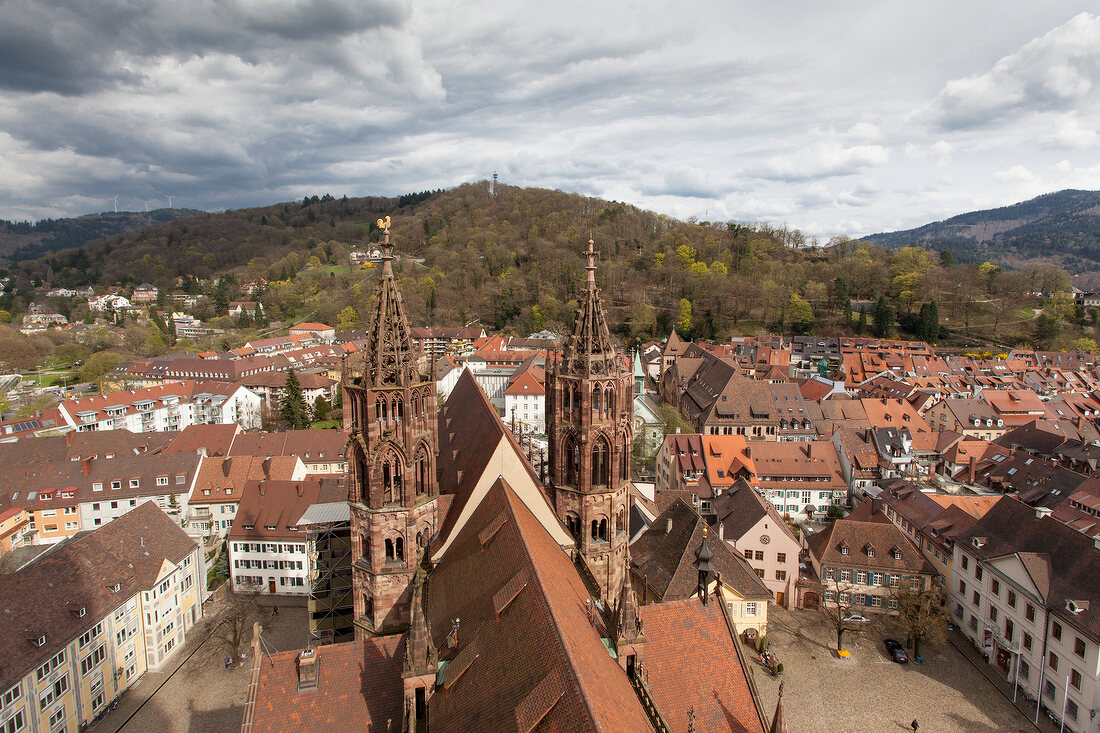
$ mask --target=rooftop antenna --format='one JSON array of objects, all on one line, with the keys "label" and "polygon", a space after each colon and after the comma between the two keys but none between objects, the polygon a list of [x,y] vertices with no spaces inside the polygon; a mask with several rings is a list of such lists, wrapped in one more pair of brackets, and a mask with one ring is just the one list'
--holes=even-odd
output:
[{"label": "rooftop antenna", "polygon": [[118,202],[119,197],[117,195],[113,197],[114,209],[114,213],[119,213]]},{"label": "rooftop antenna", "polygon": [[173,208],[172,203],[173,196],[169,195],[165,195],[165,199],[166,198],[168,202],[169,208]]},{"label": "rooftop antenna", "polygon": [[492,177],[492,181],[490,185],[490,196],[495,198],[497,181],[498,181],[498,173],[494,172]]}]

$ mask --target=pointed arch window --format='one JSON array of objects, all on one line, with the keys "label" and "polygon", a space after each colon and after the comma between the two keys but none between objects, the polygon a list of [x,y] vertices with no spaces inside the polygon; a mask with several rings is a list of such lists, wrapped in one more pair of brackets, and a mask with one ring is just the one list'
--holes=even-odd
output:
[{"label": "pointed arch window", "polygon": [[428,491],[430,484],[430,470],[428,457],[426,452],[422,446],[418,451],[415,461],[415,492],[417,496],[425,495]]},{"label": "pointed arch window", "polygon": [[615,527],[616,535],[623,533],[626,525],[625,520],[625,508],[620,507],[616,514]]},{"label": "pointed arch window", "polygon": [[392,412],[394,421],[398,423],[402,421],[404,414],[404,403],[400,395],[393,398],[393,407]]},{"label": "pointed arch window", "polygon": [[607,486],[610,482],[610,465],[611,457],[609,447],[605,439],[601,437],[596,442],[592,450],[592,462],[591,473],[593,485]]},{"label": "pointed arch window", "polygon": [[351,485],[352,500],[359,502],[363,501],[366,494],[366,485],[369,472],[366,462],[366,458],[358,444],[354,442],[352,450],[352,477]]},{"label": "pointed arch window", "polygon": [[598,415],[602,409],[602,398],[601,400],[602,390],[599,385],[595,385],[592,390],[591,396],[592,398],[592,403],[591,407],[593,415]]},{"label": "pointed arch window", "polygon": [[393,503],[402,501],[403,489],[403,473],[400,460],[396,454],[391,451],[381,459],[381,479],[383,498],[384,503]]},{"label": "pointed arch window", "polygon": [[564,456],[566,464],[566,483],[570,485],[576,486],[578,482],[580,474],[580,449],[573,437],[567,437],[563,446],[565,447]]},{"label": "pointed arch window", "polygon": [[389,405],[387,400],[384,397],[380,396],[376,399],[376,404],[377,422],[386,422],[389,417],[388,410],[389,412]]},{"label": "pointed arch window", "polygon": [[574,384],[571,388],[572,399],[571,406],[571,410],[575,413],[574,418],[578,417],[580,411],[582,407],[581,393],[579,385]]},{"label": "pointed arch window", "polygon": [[605,394],[605,404],[609,416],[614,417],[615,415],[615,393],[614,389],[609,387]]}]

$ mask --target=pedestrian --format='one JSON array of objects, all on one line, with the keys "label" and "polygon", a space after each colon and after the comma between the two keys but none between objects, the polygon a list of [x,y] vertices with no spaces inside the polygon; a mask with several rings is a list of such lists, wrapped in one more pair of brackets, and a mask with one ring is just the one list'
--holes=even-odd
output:
[{"label": "pedestrian", "polygon": [[915,718],[911,723],[911,727],[914,733],[918,732],[918,726],[919,728],[918,722]]},{"label": "pedestrian", "polygon": [[277,606],[273,606],[272,612],[272,616],[274,616],[278,615],[278,606],[276,605]]}]

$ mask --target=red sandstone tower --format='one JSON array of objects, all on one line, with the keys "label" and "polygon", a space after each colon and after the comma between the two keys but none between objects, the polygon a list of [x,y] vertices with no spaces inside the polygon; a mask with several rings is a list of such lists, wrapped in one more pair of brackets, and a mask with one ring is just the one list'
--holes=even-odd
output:
[{"label": "red sandstone tower", "polygon": [[548,419],[550,480],[557,514],[576,539],[579,554],[599,586],[605,603],[617,603],[626,575],[629,511],[630,460],[633,436],[632,374],[625,360],[613,345],[596,283],[594,241],[588,241],[587,286],[575,316],[573,328],[558,359],[551,364],[547,410]]},{"label": "red sandstone tower", "polygon": [[410,329],[392,273],[392,252],[388,217],[378,223],[384,229],[382,269],[364,351],[345,360],[342,383],[344,431],[349,436],[346,450],[353,556],[354,620],[357,638],[398,633],[408,627],[411,586],[421,552],[438,528],[438,486],[436,476],[438,437],[435,381],[427,369],[421,367],[410,337]]}]

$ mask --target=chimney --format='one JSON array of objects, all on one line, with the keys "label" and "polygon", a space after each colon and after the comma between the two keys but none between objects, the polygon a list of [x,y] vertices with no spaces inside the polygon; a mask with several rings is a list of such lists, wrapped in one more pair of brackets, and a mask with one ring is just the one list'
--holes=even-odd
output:
[{"label": "chimney", "polygon": [[318,688],[319,675],[318,660],[316,656],[316,650],[312,648],[306,648],[299,654],[298,663],[298,691],[314,689]]},{"label": "chimney", "polygon": [[666,521],[666,535],[670,534],[672,529],[673,522],[672,518],[668,518]]},{"label": "chimney", "polygon": [[720,541],[724,541],[724,523],[720,521],[718,523],[718,535]]},{"label": "chimney", "polygon": [[259,492],[261,497],[265,496],[265,480],[261,480],[258,482],[258,486]]},{"label": "chimney", "polygon": [[90,472],[90,468],[94,457],[85,458],[82,462],[82,473],[84,476],[88,476]]},{"label": "chimney", "polygon": [[1050,516],[1052,513],[1052,509],[1045,507],[1035,507],[1035,513],[1036,519],[1041,519]]},{"label": "chimney", "polygon": [[976,456],[972,455],[969,458],[969,483],[973,484],[975,480]]},{"label": "chimney", "polygon": [[74,432],[69,432],[65,434],[65,441],[66,447],[71,447],[73,440]]},{"label": "chimney", "polygon": [[303,484],[299,483],[296,485],[297,491],[297,493],[300,498],[303,496],[303,490],[302,485]]}]

